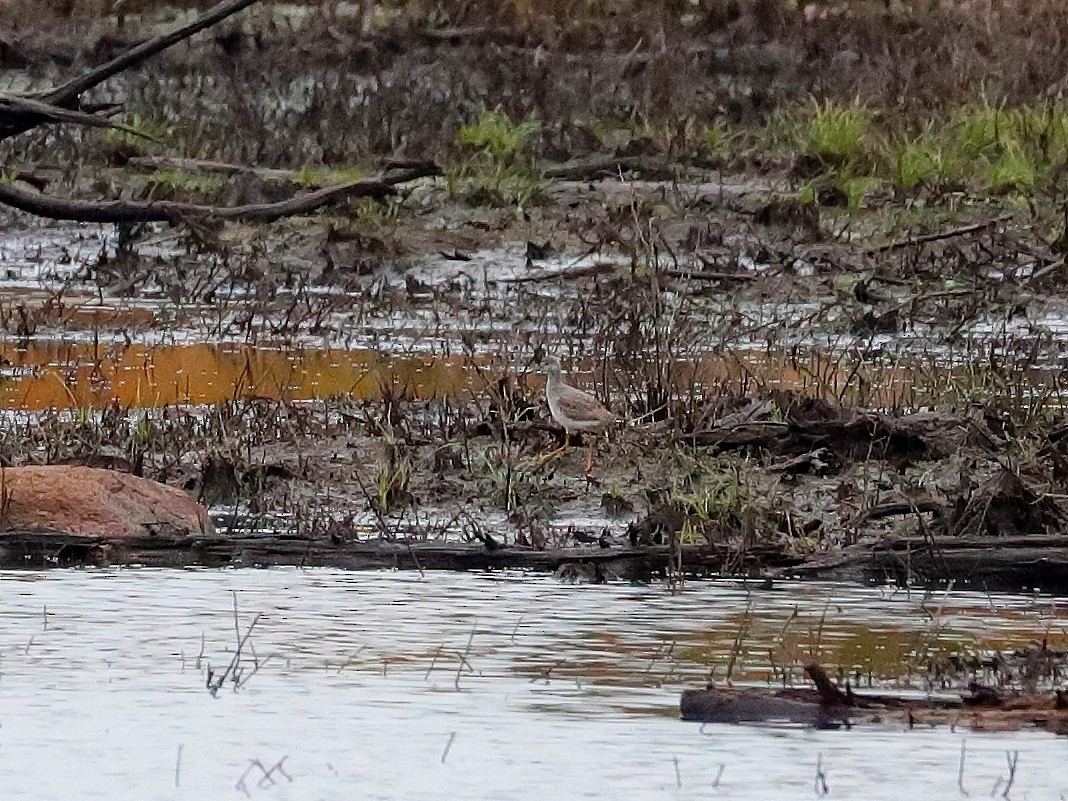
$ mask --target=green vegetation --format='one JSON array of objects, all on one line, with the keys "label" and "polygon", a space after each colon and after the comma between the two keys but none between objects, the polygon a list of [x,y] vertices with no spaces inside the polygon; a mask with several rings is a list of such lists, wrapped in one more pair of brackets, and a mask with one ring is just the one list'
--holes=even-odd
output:
[{"label": "green vegetation", "polygon": [[475,122],[461,127],[456,135],[461,158],[447,169],[445,173],[450,195],[464,197],[472,203],[503,206],[511,205],[524,206],[536,201],[544,190],[544,182],[532,159],[525,153],[528,143],[540,130],[540,124],[531,118],[516,123],[500,110],[483,110]]},{"label": "green vegetation", "polygon": [[817,159],[828,167],[843,168],[851,164],[861,151],[868,134],[871,112],[860,104],[845,106],[828,101],[815,103],[798,131],[798,145],[801,152]]},{"label": "green vegetation", "polygon": [[186,194],[208,195],[214,193],[224,186],[224,180],[214,175],[207,175],[178,170],[156,170],[147,177],[148,184]]},{"label": "green vegetation", "polygon": [[104,134],[104,139],[109,145],[120,146],[138,151],[150,151],[154,149],[163,150],[162,143],[173,144],[172,140],[175,133],[174,124],[159,117],[149,117],[134,113],[128,116],[124,121],[126,127],[136,130],[140,135],[117,129],[107,129]]},{"label": "green vegetation", "polygon": [[366,177],[366,171],[357,167],[333,168],[322,168],[316,169],[306,166],[298,169],[294,172],[292,179],[295,184],[303,188],[317,188],[327,186],[337,185],[359,181]]},{"label": "green vegetation", "polygon": [[937,194],[960,190],[999,193],[1029,192],[1051,187],[1068,163],[1068,107],[1058,104],[1004,108],[984,103],[959,106],[925,121],[918,130],[889,115],[876,115],[860,104],[836,104],[829,101],[804,107],[776,120],[780,130],[768,132],[766,144],[785,139],[796,156],[819,164],[825,178],[835,183],[853,206],[862,203],[864,195],[881,185],[908,191],[924,190]]}]

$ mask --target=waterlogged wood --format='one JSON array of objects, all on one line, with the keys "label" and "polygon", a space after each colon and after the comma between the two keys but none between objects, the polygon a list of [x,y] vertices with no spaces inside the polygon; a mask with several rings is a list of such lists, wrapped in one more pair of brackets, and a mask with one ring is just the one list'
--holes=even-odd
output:
[{"label": "waterlogged wood", "polygon": [[[510,547],[490,550],[481,545],[366,540],[335,544],[326,539],[287,535],[225,536],[171,538],[156,536],[122,539],[14,529],[0,533],[0,568],[134,564],[154,566],[330,566],[352,569],[468,570],[519,569],[560,572],[562,576],[583,580],[599,580],[612,577],[647,578],[663,574],[669,563],[671,548],[665,545],[606,548],[572,548],[545,550]],[[736,571],[743,555],[778,575],[863,582],[891,580],[916,584],[957,580],[957,586],[974,586],[995,591],[1035,587],[1054,592],[1068,592],[1068,547],[1061,538],[1053,536],[974,540],[950,546],[943,542],[935,550],[919,538],[871,546],[855,546],[833,557],[802,563],[798,556],[766,550],[744,554],[725,548],[689,545],[682,546],[683,572],[690,577]]]},{"label": "waterlogged wood", "polygon": [[1068,538],[1056,534],[1007,537],[981,537],[961,538],[916,536],[885,539],[872,545],[851,547],[833,557],[790,568],[784,572],[800,577],[856,581],[890,581],[909,585],[956,582],[956,586],[993,590],[1015,591],[1034,588],[1053,593],[1068,593]]},{"label": "waterlogged wood", "polygon": [[[1005,689],[972,684],[971,694],[959,698],[909,699],[890,695],[843,692],[834,685],[819,664],[808,664],[805,668],[816,688],[791,688],[776,690],[717,688],[711,685],[703,689],[683,691],[680,700],[681,719],[707,723],[786,722],[824,728],[850,727],[857,723],[905,725],[909,727],[937,725],[965,726],[972,729],[1013,731],[1025,727],[1041,727],[1057,733],[1068,732],[1068,694],[1058,691],[1044,694],[1015,692]],[[1040,651],[1040,655],[1063,659],[1063,655]]]},{"label": "waterlogged wood", "polygon": [[726,690],[709,687],[702,690],[685,690],[680,701],[680,712],[683,720],[711,723],[734,723],[779,721],[823,728],[835,728],[842,725],[851,725],[852,719],[849,708],[825,705],[818,700],[801,700],[777,696],[756,690]]},{"label": "waterlogged wood", "polygon": [[[623,576],[651,576],[666,571],[672,550],[668,545],[619,548],[575,548],[540,550],[515,547],[488,549],[481,545],[420,543],[374,540],[339,543],[293,535],[236,536],[111,538],[74,536],[58,532],[11,530],[0,532],[0,568],[94,565],[137,565],[167,567],[200,566],[329,566],[350,569],[470,570],[503,569],[557,570],[563,566],[575,566],[580,572],[595,575],[598,568]],[[722,569],[724,560],[732,555],[697,546],[682,546],[684,570],[691,574],[707,574]]]}]

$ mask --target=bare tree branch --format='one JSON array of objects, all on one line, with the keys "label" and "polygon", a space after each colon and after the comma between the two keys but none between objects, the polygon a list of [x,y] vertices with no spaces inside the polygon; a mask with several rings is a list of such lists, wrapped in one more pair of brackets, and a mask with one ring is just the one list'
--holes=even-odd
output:
[{"label": "bare tree branch", "polygon": [[[70,107],[76,104],[81,94],[117,74],[180,42],[253,4],[260,0],[228,0],[218,4],[193,22],[172,32],[158,36],[132,48],[113,59],[81,76],[52,89],[20,96],[26,99],[42,101],[48,106]],[[38,112],[33,112],[10,110],[6,112],[0,106],[0,140],[28,131],[51,118]]]},{"label": "bare tree branch", "polygon": [[14,95],[0,92],[0,119],[6,116],[31,118],[39,117],[41,121],[65,122],[93,127],[114,129],[157,142],[154,137],[122,124],[112,122],[104,117],[98,115],[60,107],[26,96]]},{"label": "bare tree branch", "polygon": [[393,193],[396,185],[439,173],[438,168],[430,163],[405,170],[384,173],[380,177],[351,182],[310,192],[281,202],[227,207],[208,206],[169,201],[128,201],[120,200],[97,202],[49,197],[41,193],[21,189],[11,184],[0,183],[0,203],[43,217],[81,222],[112,223],[130,223],[160,221],[176,223],[185,218],[204,217],[235,221],[251,221],[268,222],[284,217],[307,213],[350,197],[384,198]]}]

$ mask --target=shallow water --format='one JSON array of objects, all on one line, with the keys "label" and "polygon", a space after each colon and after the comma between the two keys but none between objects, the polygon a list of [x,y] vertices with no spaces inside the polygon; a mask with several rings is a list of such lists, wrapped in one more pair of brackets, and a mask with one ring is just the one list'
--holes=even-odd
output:
[{"label": "shallow water", "polygon": [[[1068,617],[1051,600],[952,593],[930,597],[808,583],[748,594],[737,582],[694,583],[678,596],[656,587],[564,585],[549,577],[522,575],[359,573],[287,570],[262,571],[64,571],[0,573],[0,798],[182,799],[245,797],[301,799],[809,798],[820,763],[834,798],[895,799],[920,791],[930,798],[956,797],[962,740],[966,745],[964,788],[984,797],[1007,772],[1006,750],[1020,752],[1011,798],[1054,799],[1068,790],[1064,739],[1038,732],[991,734],[867,727],[850,731],[820,732],[794,727],[697,726],[677,719],[678,692],[702,684],[711,664],[722,678],[739,627],[745,625],[747,649],[734,675],[758,681],[767,675],[768,648],[808,649],[827,662],[875,668],[898,641],[943,648],[1008,647],[1041,635],[1063,643]],[[205,670],[225,667],[235,645],[234,593],[242,632],[261,613],[249,641],[263,667],[237,692],[226,686],[213,698],[205,688]],[[268,782],[253,760],[268,769],[284,760]]]},{"label": "shallow water", "polygon": [[[0,346],[0,407],[11,409],[145,407],[259,397],[298,400],[346,395],[373,396],[386,387],[397,397],[460,397],[485,389],[483,377],[472,378],[466,365],[472,355],[490,365],[526,359],[523,339],[551,336],[561,349],[597,356],[585,335],[554,315],[526,319],[523,303],[543,304],[584,291],[586,283],[563,280],[531,281],[532,276],[563,274],[592,267],[599,260],[552,256],[529,268],[524,246],[476,250],[458,261],[436,255],[376,278],[407,299],[398,306],[368,304],[335,288],[313,287],[308,292],[326,305],[306,318],[276,309],[269,314],[241,289],[217,304],[173,303],[159,287],[141,286],[135,299],[102,292],[89,277],[98,258],[115,253],[115,233],[107,226],[34,222],[0,233],[0,322],[13,334]],[[1059,405],[1065,392],[1060,376],[1068,346],[1068,332],[1061,309],[1040,309],[1037,321],[1021,317],[973,321],[951,339],[933,324],[917,323],[896,334],[844,334],[830,297],[801,302],[724,301],[686,293],[692,314],[704,315],[717,334],[681,360],[682,384],[699,383],[711,391],[747,391],[754,386],[787,389],[847,405],[914,409],[956,399],[959,404],[1011,394],[1016,404]],[[184,252],[174,234],[164,232],[137,247],[145,259],[179,259]],[[435,301],[431,286],[452,285],[471,302],[447,309]],[[239,313],[254,313],[252,330],[233,325]],[[422,295],[406,284],[426,285]],[[487,315],[482,300],[498,311]]]}]

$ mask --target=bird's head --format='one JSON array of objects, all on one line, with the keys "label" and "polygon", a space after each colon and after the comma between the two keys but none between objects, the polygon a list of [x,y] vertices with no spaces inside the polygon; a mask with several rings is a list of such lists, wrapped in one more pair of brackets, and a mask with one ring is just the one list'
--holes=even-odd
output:
[{"label": "bird's head", "polygon": [[541,363],[546,374],[552,376],[560,376],[562,368],[560,361],[556,356],[545,356]]}]

